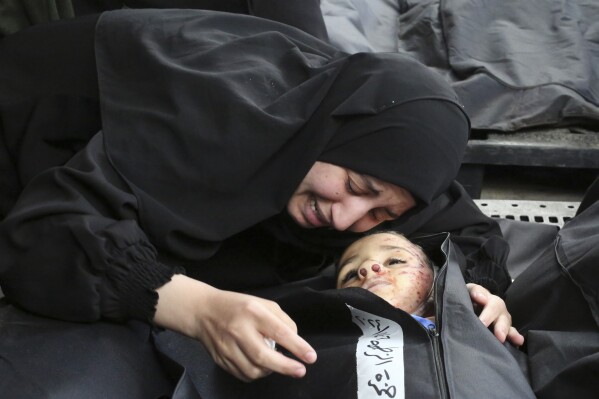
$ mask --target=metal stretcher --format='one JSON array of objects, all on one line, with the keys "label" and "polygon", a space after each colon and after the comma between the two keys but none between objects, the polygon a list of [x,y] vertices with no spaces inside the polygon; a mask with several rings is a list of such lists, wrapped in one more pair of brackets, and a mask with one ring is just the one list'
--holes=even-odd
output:
[{"label": "metal stretcher", "polygon": [[501,218],[526,222],[541,223],[563,227],[564,223],[573,218],[580,203],[572,201],[545,201],[523,200],[476,199],[474,201],[482,212],[488,216],[495,218]]}]

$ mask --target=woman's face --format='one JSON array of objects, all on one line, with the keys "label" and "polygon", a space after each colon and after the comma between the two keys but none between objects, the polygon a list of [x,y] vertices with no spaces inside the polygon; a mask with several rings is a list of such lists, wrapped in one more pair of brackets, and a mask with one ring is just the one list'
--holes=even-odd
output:
[{"label": "woman's face", "polygon": [[369,230],[382,222],[395,219],[408,210],[415,206],[415,199],[408,191],[398,186],[385,182],[373,177],[355,172],[349,169],[326,163],[317,161],[310,170],[288,202],[287,208],[288,212],[297,224],[305,228],[330,227],[340,231],[348,230],[354,232],[363,232]]},{"label": "woman's face", "polygon": [[382,298],[394,306],[412,314],[423,315],[428,311],[429,299],[434,279],[434,273],[428,263],[421,249],[403,237],[387,233],[379,233],[362,238],[349,246],[342,256],[340,262],[340,268],[337,280],[337,288],[358,287],[368,290]]}]

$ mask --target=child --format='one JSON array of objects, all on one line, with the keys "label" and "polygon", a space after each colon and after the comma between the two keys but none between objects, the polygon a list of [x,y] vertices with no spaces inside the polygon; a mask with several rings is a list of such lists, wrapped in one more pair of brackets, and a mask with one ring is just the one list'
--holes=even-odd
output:
[{"label": "child", "polygon": [[[410,241],[402,235],[391,231],[368,235],[354,242],[345,250],[338,263],[337,288],[359,287],[367,290],[382,298],[395,307],[404,310],[426,327],[433,326],[435,315],[433,299],[433,288],[435,275],[438,270],[433,264],[421,247]],[[518,346],[524,344],[524,338],[514,327],[510,327],[506,338],[511,343]],[[473,294],[473,290],[481,290],[479,285],[467,284],[474,302],[478,299]]]},{"label": "child", "polygon": [[387,232],[369,235],[355,242],[346,249],[339,262],[337,281],[337,288],[359,287],[367,290],[386,300],[390,304],[407,312],[419,319],[424,318],[434,321],[434,308],[432,297],[435,270],[432,263],[422,248],[406,239],[403,235],[393,232]]}]

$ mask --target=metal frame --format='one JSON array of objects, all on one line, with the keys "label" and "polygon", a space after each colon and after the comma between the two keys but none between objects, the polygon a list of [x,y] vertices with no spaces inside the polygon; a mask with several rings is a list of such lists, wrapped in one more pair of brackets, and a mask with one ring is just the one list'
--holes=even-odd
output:
[{"label": "metal frame", "polygon": [[572,169],[580,169],[599,170],[599,129],[595,126],[593,130],[578,128],[532,129],[528,131],[512,132],[473,132],[473,137],[469,140],[460,171],[457,180],[461,183],[472,198],[480,198],[484,179],[485,165],[506,166],[541,167]]},{"label": "metal frame", "polygon": [[488,216],[495,218],[500,218],[537,223],[543,223],[557,226],[561,228],[567,221],[574,217],[580,203],[578,202],[552,201],[514,200],[498,200],[476,199],[474,201],[481,211]]}]

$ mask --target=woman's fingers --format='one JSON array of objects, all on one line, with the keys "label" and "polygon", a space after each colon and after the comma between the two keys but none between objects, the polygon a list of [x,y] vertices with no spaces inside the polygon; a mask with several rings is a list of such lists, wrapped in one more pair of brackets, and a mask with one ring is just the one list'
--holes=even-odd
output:
[{"label": "woman's fingers", "polygon": [[480,285],[469,283],[467,286],[475,309],[483,308],[478,317],[486,327],[492,326],[494,334],[500,342],[504,343],[506,339],[511,343],[518,346],[522,345],[524,341],[524,337],[512,326],[512,319],[503,300],[499,297],[490,293],[489,291]]},{"label": "woman's fingers", "polygon": [[265,342],[265,338],[269,338],[277,342],[279,346],[284,347],[301,361],[312,364],[316,359],[316,354],[310,345],[297,334],[296,323],[274,302],[244,294],[220,290],[201,282],[182,275],[174,275],[171,281],[158,289],[159,299],[154,320],[157,325],[174,330],[201,341],[204,346],[218,365],[241,380],[248,381],[276,372],[296,377],[302,377],[306,371],[304,364],[272,349]]},{"label": "woman's fingers", "polygon": [[294,377],[304,377],[306,369],[303,363],[285,356],[281,353],[270,348],[264,341],[264,337],[272,339],[279,347],[283,347],[303,362],[313,364],[316,360],[316,354],[313,348],[302,338],[297,333],[297,326],[281,308],[274,302],[259,299],[259,304],[265,306],[259,306],[252,310],[253,316],[257,323],[256,334],[247,346],[241,348],[247,350],[247,354],[256,366]]},{"label": "woman's fingers", "polygon": [[512,326],[509,330],[507,337],[508,342],[516,346],[522,346],[524,343],[525,339],[523,335],[518,332],[516,328]]},{"label": "woman's fingers", "polygon": [[197,335],[210,352],[217,363],[232,374],[245,381],[253,380],[275,372],[295,377],[303,377],[306,372],[305,365],[299,361],[286,356],[275,350],[265,342],[265,337],[274,340],[279,346],[284,347],[301,361],[312,363],[316,360],[316,355],[312,347],[298,335],[296,325],[276,303],[257,297],[238,293],[216,290],[209,300],[210,308],[204,311],[198,326]]},{"label": "woman's fingers", "polygon": [[264,305],[270,309],[273,314],[274,314],[282,321],[293,330],[294,333],[297,333],[297,326],[295,322],[283,311],[277,303],[269,300],[261,300],[264,301]]},{"label": "woman's fingers", "polygon": [[246,358],[250,360],[252,367],[266,372],[273,372],[297,378],[303,377],[306,372],[306,368],[304,364],[296,360],[286,356],[271,347],[264,342],[264,338],[262,334],[257,334],[253,339],[248,341],[247,344],[240,347]]},{"label": "woman's fingers", "polygon": [[479,318],[487,328],[497,318],[499,311],[497,308],[497,303],[493,303],[491,300],[491,293],[483,287],[477,284],[469,283],[467,286],[475,310],[480,312],[479,314]]},{"label": "woman's fingers", "polygon": [[501,343],[505,342],[508,333],[511,326],[511,318],[508,319],[505,315],[499,314],[496,319],[489,324],[493,327],[493,331],[495,336]]},{"label": "woman's fingers", "polygon": [[237,346],[231,346],[230,350],[217,353],[215,357],[214,357],[217,364],[224,369],[239,379],[245,382],[249,382],[256,379],[264,377],[272,373],[272,371],[258,366]]},{"label": "woman's fingers", "polygon": [[284,312],[280,308],[275,302],[267,301],[273,317],[270,322],[265,325],[265,329],[260,331],[263,335],[274,340],[280,346],[285,348],[299,359],[309,364],[314,363],[317,357],[313,348],[302,338],[297,333],[297,328],[295,322]]}]

